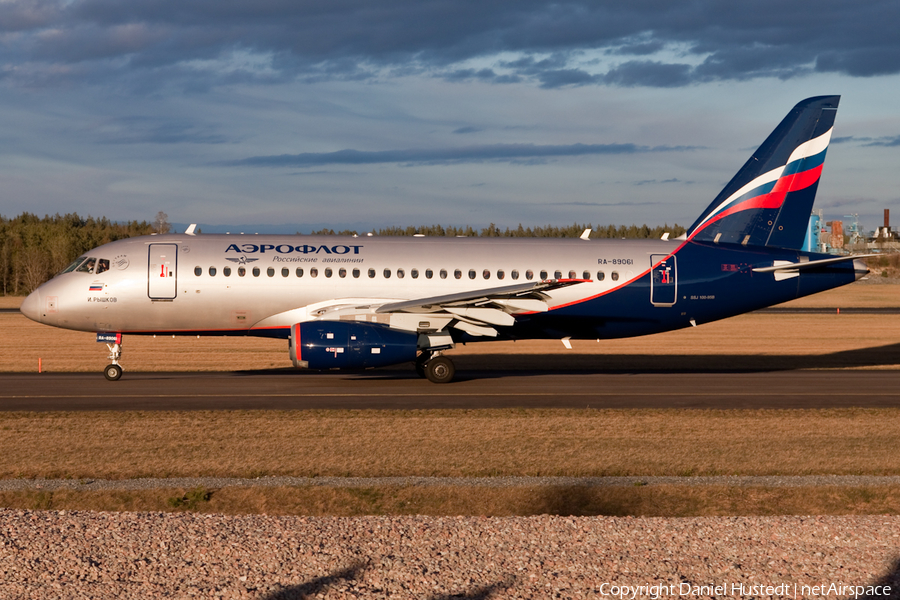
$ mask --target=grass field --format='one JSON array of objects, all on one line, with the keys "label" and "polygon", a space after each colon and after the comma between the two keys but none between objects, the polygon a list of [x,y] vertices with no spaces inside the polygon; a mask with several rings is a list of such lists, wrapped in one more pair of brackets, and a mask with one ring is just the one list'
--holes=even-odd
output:
[{"label": "grass field", "polygon": [[56,491],[0,492],[0,506],[39,510],[186,511],[226,514],[251,514],[329,516],[386,515],[429,515],[524,516],[546,514],[570,515],[651,516],[688,517],[692,516],[887,514],[900,514],[900,486],[789,488],[660,485],[616,488],[561,487],[523,488],[396,487],[354,488],[309,487],[194,489],[173,488],[136,491]]},{"label": "grass field", "polygon": [[766,410],[653,410],[487,409],[481,410],[351,411],[260,411],[0,413],[0,477],[52,478],[215,477],[300,476],[436,476],[783,475],[838,474],[900,475],[900,409]]},{"label": "grass field", "polygon": [[[338,411],[142,413],[0,413],[0,477],[116,478],[186,476],[338,475],[343,476],[432,475],[471,476],[520,475],[712,475],[900,474],[900,409],[725,411],[635,410]],[[631,514],[650,515],[898,513],[897,487],[758,488],[651,486],[630,488],[477,489],[465,488],[291,488],[107,492],[41,491],[0,493],[0,505],[30,508],[136,510],[192,510],[233,513],[306,514]],[[558,342],[496,342],[459,347],[453,354],[459,368],[482,368],[488,358],[492,368],[643,368],[665,358],[669,364],[716,370],[716,361],[740,361],[742,366],[812,368],[900,369],[900,316],[840,314],[751,314],[686,330],[635,339],[575,343],[571,351]],[[237,363],[245,370],[289,366],[285,342],[250,338],[155,338],[127,337],[123,362],[129,370],[224,370]],[[32,323],[19,314],[0,313],[0,352],[4,371],[34,371],[40,356],[47,371],[99,371],[106,362],[104,349],[90,333],[67,332]],[[856,285],[793,303],[820,308],[900,306],[900,285]]]}]

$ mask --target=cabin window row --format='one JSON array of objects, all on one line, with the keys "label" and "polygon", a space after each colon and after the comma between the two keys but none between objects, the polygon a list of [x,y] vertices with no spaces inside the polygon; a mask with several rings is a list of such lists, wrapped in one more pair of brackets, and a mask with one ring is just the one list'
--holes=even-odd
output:
[{"label": "cabin window row", "polygon": [[[332,269],[331,267],[323,269],[324,276],[330,279],[337,272],[338,277],[345,278],[350,274],[354,278],[360,278],[362,274],[360,269],[356,268],[349,270],[345,268]],[[497,270],[495,274],[492,270],[484,269],[481,273],[482,279],[489,280],[495,275],[497,280],[503,280],[507,277],[505,270]],[[382,276],[387,279],[391,278],[394,272],[399,279],[406,278],[406,271],[398,268],[395,272],[390,269],[383,269]],[[291,274],[291,269],[284,267],[280,269],[280,276],[287,279]],[[478,273],[474,268],[467,271],[467,278],[473,280],[478,278]],[[529,281],[534,279],[535,273],[531,269],[524,271],[524,278]],[[247,267],[241,266],[236,268],[237,276],[244,277],[247,273]],[[519,270],[511,270],[508,276],[513,280],[517,280],[521,277]],[[319,275],[319,269],[314,267],[308,269],[308,276],[315,278]],[[307,272],[302,268],[297,268],[293,271],[296,277],[304,277]],[[433,269],[425,269],[424,273],[425,279],[431,279],[435,276]],[[454,279],[463,279],[463,271],[457,268],[452,274]],[[262,274],[260,267],[252,267],[250,271],[254,277],[258,277]],[[270,278],[276,276],[276,268],[268,267],[265,274]],[[448,270],[441,269],[438,273],[440,279],[446,279],[450,276]],[[419,269],[411,269],[409,273],[411,278],[418,279],[420,275]],[[369,279],[377,277],[376,269],[369,268],[366,273]],[[540,280],[545,280],[549,278],[550,273],[542,269],[539,273]],[[222,276],[229,277],[232,273],[232,267],[223,267]],[[553,279],[564,279],[564,273],[558,270],[553,272]],[[602,282],[605,278],[605,272],[599,270],[596,274],[596,280]],[[194,276],[200,276],[204,273],[202,267],[197,265],[194,269]],[[218,272],[216,267],[209,267],[208,272],[209,276],[216,276]],[[579,278],[577,272],[573,270],[566,274],[569,279]],[[583,271],[581,275],[581,279],[591,279],[591,272]],[[618,272],[614,271],[609,275],[614,282],[620,278]]]}]

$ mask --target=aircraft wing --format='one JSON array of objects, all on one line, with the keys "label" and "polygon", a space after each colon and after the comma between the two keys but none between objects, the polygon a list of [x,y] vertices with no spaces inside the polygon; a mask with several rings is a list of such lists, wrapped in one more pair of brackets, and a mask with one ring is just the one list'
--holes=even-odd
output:
[{"label": "aircraft wing", "polygon": [[[408,312],[425,313],[451,309],[458,309],[496,303],[512,307],[519,305],[525,311],[535,311],[542,312],[547,310],[545,292],[589,281],[581,279],[552,279],[541,281],[489,288],[458,293],[387,303],[377,308],[376,313]],[[527,305],[534,308],[525,308]]]},{"label": "aircraft wing", "polygon": [[589,281],[584,279],[551,279],[408,300],[368,298],[343,298],[321,302],[270,316],[254,324],[251,329],[284,328],[303,321],[322,320],[359,321],[384,324],[394,328],[410,331],[428,330],[438,332],[453,328],[478,336],[497,337],[496,326],[512,326],[515,322],[513,314],[529,312],[546,312],[549,308],[546,292]]}]

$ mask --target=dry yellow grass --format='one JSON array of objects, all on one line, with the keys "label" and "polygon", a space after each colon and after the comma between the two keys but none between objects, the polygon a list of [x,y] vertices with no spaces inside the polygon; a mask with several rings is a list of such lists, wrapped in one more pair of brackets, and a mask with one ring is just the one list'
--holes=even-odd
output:
[{"label": "dry yellow grass", "polygon": [[657,516],[779,515],[896,514],[900,511],[900,486],[792,488],[711,486],[703,487],[665,485],[661,486],[601,488],[577,487],[531,488],[380,487],[376,488],[343,488],[309,487],[197,489],[189,490],[180,488],[133,491],[56,491],[0,492],[0,505],[13,508],[48,510],[157,511],[185,511],[224,514],[302,515],[306,516],[421,515],[445,516],[462,515],[500,516],[554,514],[562,515]]},{"label": "dry yellow grass", "polygon": [[715,475],[900,474],[900,453],[888,449],[900,448],[900,409],[766,410],[742,411],[509,409],[466,411],[251,411],[83,413],[0,413],[0,477],[107,478],[203,476],[252,477],[267,475],[313,476],[499,476]]},{"label": "dry yellow grass", "polygon": [[[483,355],[514,356],[527,354],[547,356],[551,361],[548,366],[555,369],[554,359],[574,368],[591,368],[627,357],[624,367],[631,365],[641,369],[642,363],[633,357],[673,355],[715,356],[723,354],[753,357],[756,362],[765,357],[798,356],[824,356],[842,352],[892,347],[900,341],[900,316],[838,314],[748,314],[683,330],[630,339],[573,342],[574,350],[566,350],[559,341],[489,342],[461,346],[448,353],[458,359],[458,368],[477,368]],[[291,367],[286,341],[255,338],[218,338],[125,336],[123,362],[129,372],[170,370],[193,371],[229,370],[236,364],[247,370]],[[18,314],[0,313],[0,371],[36,371],[39,357],[47,372],[101,371],[107,362],[105,345],[95,343],[94,333],[73,332],[36,324]],[[846,307],[850,306],[873,307],[900,306],[900,285],[865,285],[855,284],[789,303],[784,306]],[[900,355],[884,353],[885,361],[872,365],[846,365],[855,368],[900,368]],[[499,359],[491,368],[516,368],[517,358]],[[830,368],[844,367],[838,359],[825,365]]]},{"label": "dry yellow grass", "polygon": [[[480,475],[633,475],[900,474],[900,409],[769,411],[589,410],[196,412],[186,413],[0,413],[0,477],[130,478],[135,477],[297,475],[301,476]],[[382,488],[349,490],[328,488],[224,489],[190,509],[211,512],[289,514],[637,514],[644,515],[897,513],[899,490],[895,487],[768,489],[755,488],[654,486],[645,488],[489,489]],[[900,317],[872,315],[788,315],[752,314],[677,332],[632,339],[574,343],[574,351],[565,350],[559,342],[496,342],[459,347],[453,354],[461,368],[478,368],[486,355],[492,355],[491,367],[513,366],[530,353],[543,364],[576,367],[653,364],[653,357],[691,355],[713,369],[716,355],[746,356],[745,364],[777,364],[787,357],[810,357],[809,367],[900,368]],[[249,338],[160,338],[128,336],[124,361],[129,370],[224,370],[236,363],[249,370],[290,366],[284,341]],[[41,356],[46,371],[99,371],[106,362],[104,346],[95,343],[93,334],[59,330],[35,324],[18,314],[0,314],[0,371],[30,371]],[[188,490],[154,490],[138,492],[0,492],[0,505],[39,508],[126,510],[174,510],[167,500],[183,496]],[[791,303],[810,307],[896,306],[900,285],[855,285]],[[844,356],[863,352],[881,357],[873,361],[842,361]],[[16,306],[18,302],[5,299],[1,306]]]}]

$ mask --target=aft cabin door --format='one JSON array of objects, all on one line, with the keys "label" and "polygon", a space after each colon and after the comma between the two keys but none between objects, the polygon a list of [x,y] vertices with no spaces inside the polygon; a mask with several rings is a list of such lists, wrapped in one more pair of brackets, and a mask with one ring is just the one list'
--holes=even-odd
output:
[{"label": "aft cabin door", "polygon": [[675,304],[677,297],[677,280],[676,257],[668,255],[651,255],[651,303],[655,306],[671,306]]},{"label": "aft cabin door", "polygon": [[174,244],[160,244],[149,244],[148,277],[148,294],[151,299],[172,299],[176,298],[177,280],[177,252],[178,246]]}]

